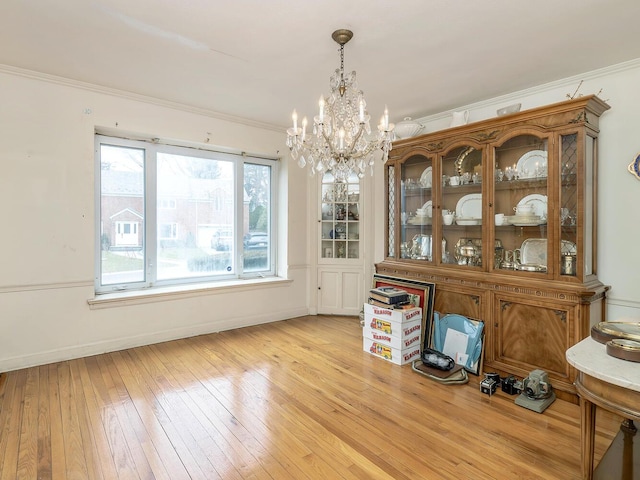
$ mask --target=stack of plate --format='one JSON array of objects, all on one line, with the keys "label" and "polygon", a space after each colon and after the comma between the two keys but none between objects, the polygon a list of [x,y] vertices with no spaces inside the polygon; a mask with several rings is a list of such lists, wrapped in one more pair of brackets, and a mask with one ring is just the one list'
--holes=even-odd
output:
[{"label": "stack of plate", "polygon": [[480,225],[482,220],[481,218],[470,218],[456,217],[455,221],[457,225],[467,226],[472,225]]},{"label": "stack of plate", "polygon": [[415,215],[408,220],[408,223],[414,225],[431,225],[432,223],[432,217],[426,215],[422,216],[418,215]]},{"label": "stack of plate", "polygon": [[546,223],[542,216],[536,215],[516,215],[505,217],[506,223],[517,226],[537,226]]}]

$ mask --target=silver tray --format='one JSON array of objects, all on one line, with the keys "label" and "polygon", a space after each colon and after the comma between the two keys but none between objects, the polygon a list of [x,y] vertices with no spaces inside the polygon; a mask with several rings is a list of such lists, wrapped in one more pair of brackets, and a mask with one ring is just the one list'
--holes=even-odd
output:
[{"label": "silver tray", "polygon": [[[520,259],[522,264],[535,264],[544,266],[546,271],[547,261],[547,239],[533,238],[525,239],[520,248]],[[576,245],[572,242],[566,240],[562,240],[561,247],[561,254],[576,254]]]},{"label": "silver tray", "polygon": [[536,264],[525,263],[523,264],[517,264],[515,265],[515,269],[520,271],[541,272],[545,272],[547,271],[547,267],[546,265]]}]

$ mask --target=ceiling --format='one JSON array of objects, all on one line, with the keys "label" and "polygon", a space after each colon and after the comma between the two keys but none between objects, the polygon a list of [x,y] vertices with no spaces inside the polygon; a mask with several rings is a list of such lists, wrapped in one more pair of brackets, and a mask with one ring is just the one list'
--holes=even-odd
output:
[{"label": "ceiling", "polygon": [[373,119],[379,118],[387,104],[392,122],[408,116],[418,118],[634,59],[640,58],[637,24],[640,13],[639,0],[257,0],[1,0],[0,5],[0,63],[196,107],[278,129],[288,125],[294,106],[301,115],[314,116],[320,95],[329,93],[329,76],[339,65],[338,45],[330,38],[333,31],[342,27],[354,31],[354,37],[345,47],[345,71],[355,70]]}]

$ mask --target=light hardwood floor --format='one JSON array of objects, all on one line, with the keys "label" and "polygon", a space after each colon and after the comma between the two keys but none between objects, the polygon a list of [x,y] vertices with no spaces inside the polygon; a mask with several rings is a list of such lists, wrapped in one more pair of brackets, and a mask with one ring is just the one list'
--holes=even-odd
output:
[{"label": "light hardwood floor", "polygon": [[[558,399],[542,415],[514,405],[514,398],[502,392],[490,397],[479,392],[477,376],[464,386],[442,386],[412,371],[410,366],[399,367],[363,352],[359,319],[352,317],[312,316],[165,343],[5,373],[0,381],[0,479],[308,479],[580,479],[579,407]],[[599,412],[597,421],[596,462],[617,432],[619,419]]]}]

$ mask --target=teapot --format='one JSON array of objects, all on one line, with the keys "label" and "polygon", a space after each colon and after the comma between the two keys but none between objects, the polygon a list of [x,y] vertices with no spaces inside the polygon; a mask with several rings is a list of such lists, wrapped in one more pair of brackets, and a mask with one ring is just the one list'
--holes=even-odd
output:
[{"label": "teapot", "polygon": [[464,110],[464,111],[457,112],[453,112],[450,127],[454,127],[463,125],[467,124],[469,115],[469,111],[468,110]]}]

